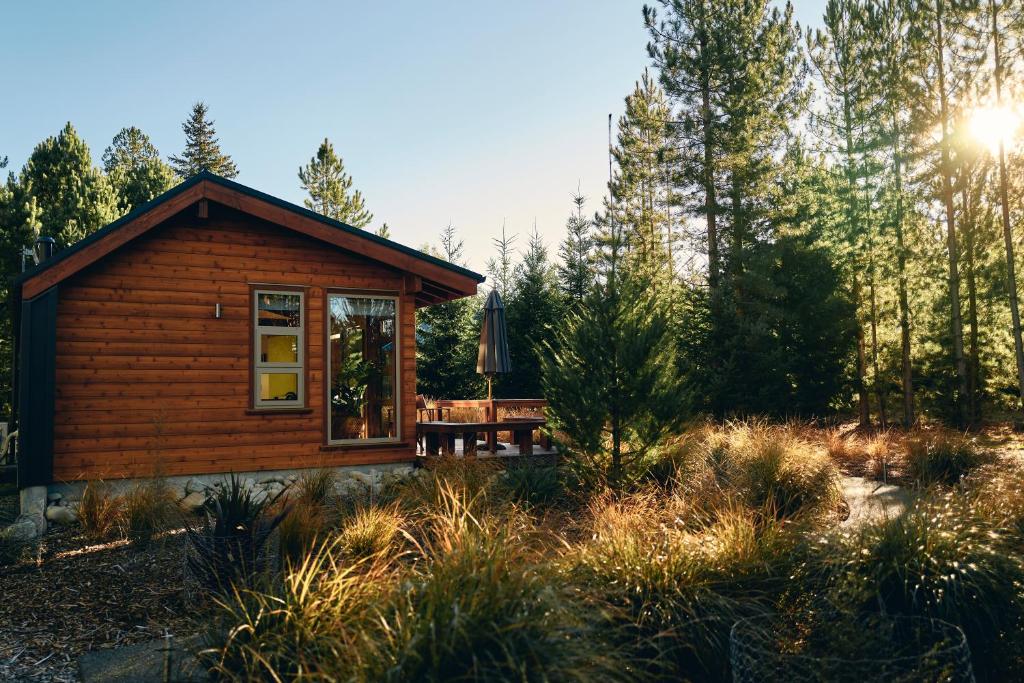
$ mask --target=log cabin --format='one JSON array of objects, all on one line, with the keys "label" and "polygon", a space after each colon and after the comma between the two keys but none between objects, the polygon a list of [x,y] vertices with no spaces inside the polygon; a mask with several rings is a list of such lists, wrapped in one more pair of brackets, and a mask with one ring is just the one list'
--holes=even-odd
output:
[{"label": "log cabin", "polygon": [[18,481],[21,489],[90,480],[286,471],[315,467],[381,466],[414,463],[416,406],[415,309],[475,294],[482,275],[215,175],[203,172],[37,265],[16,280],[12,292],[15,336],[15,418],[19,432]]}]

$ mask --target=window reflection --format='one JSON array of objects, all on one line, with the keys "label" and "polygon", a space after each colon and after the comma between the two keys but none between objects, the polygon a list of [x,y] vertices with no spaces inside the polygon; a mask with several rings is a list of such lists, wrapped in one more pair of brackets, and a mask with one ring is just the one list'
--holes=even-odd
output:
[{"label": "window reflection", "polygon": [[330,403],[330,441],[389,439],[398,437],[397,424],[396,299],[333,294],[328,297],[330,313],[329,330],[329,361],[331,382]]}]

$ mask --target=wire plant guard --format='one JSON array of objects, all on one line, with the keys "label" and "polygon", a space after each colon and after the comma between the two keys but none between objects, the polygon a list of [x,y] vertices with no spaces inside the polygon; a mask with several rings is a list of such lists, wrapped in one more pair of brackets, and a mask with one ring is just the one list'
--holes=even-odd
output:
[{"label": "wire plant guard", "polygon": [[934,618],[909,616],[828,614],[813,616],[803,622],[782,619],[775,615],[765,615],[739,620],[732,628],[730,636],[730,661],[734,683],[773,681],[829,683],[908,683],[921,681],[959,683],[972,683],[974,679],[970,652],[964,632],[956,625]]},{"label": "wire plant guard", "polygon": [[493,399],[492,384],[494,375],[498,373],[509,373],[511,369],[505,315],[505,308],[497,289],[492,289],[487,298],[484,307],[476,371],[486,376],[488,383],[488,400]]}]

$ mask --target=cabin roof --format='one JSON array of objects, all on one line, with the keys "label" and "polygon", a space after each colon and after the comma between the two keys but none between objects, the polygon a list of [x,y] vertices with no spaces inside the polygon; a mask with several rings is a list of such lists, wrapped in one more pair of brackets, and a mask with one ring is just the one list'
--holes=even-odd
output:
[{"label": "cabin roof", "polygon": [[441,259],[328,217],[204,170],[115,221],[59,252],[15,279],[15,292],[25,299],[32,298],[95,262],[181,211],[203,199],[221,204],[334,245],[408,273],[407,288],[416,295],[417,307],[438,303],[474,294],[477,284],[484,281],[484,276]]}]

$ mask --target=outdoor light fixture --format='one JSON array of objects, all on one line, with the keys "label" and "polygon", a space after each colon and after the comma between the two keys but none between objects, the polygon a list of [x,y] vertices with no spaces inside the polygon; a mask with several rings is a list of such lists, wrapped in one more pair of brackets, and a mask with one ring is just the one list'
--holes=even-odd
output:
[{"label": "outdoor light fixture", "polygon": [[222,317],[222,307],[221,303],[216,303],[215,306],[215,318],[217,319],[221,319]]}]

